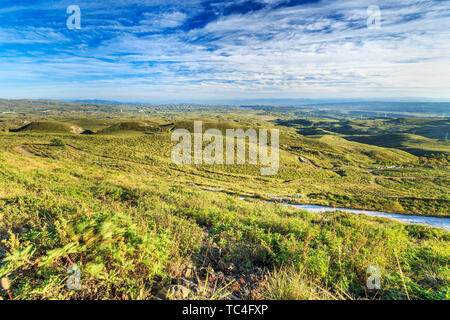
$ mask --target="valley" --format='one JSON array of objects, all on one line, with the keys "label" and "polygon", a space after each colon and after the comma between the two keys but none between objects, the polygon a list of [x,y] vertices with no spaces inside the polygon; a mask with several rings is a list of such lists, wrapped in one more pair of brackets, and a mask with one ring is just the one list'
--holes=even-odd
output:
[{"label": "valley", "polygon": [[[0,114],[0,277],[9,277],[12,282],[12,297],[19,299],[364,299],[449,299],[450,234],[446,230],[345,212],[311,212],[281,205],[281,203],[359,209],[428,217],[450,218],[450,142],[440,137],[449,127],[449,120],[416,115],[402,118],[365,119],[337,116],[321,111],[321,116],[307,117],[299,116],[295,108],[281,112],[262,107],[168,106],[145,106],[23,101],[12,101],[3,109],[16,112]],[[278,129],[280,133],[279,170],[274,176],[261,176],[261,164],[173,164],[170,151],[177,144],[170,139],[175,129],[193,130],[195,121],[203,121],[203,131],[213,128],[223,132],[227,129]],[[65,286],[67,267],[75,264],[81,268],[83,291],[70,291]],[[366,287],[368,267],[376,265],[383,271],[382,289],[373,291]]]}]

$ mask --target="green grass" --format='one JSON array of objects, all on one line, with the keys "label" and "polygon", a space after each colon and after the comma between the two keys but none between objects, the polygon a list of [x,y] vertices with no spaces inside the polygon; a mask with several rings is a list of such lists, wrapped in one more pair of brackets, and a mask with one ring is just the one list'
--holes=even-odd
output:
[{"label": "green grass", "polygon": [[440,154],[445,153],[450,154],[450,143],[447,141],[440,141],[416,135],[408,134],[402,134],[387,134],[371,136],[357,136],[350,139],[362,143],[403,150],[412,154],[419,156],[429,154],[438,153]]},{"label": "green grass", "polygon": [[149,132],[147,133],[159,131],[159,126],[158,126],[154,124],[150,124],[143,122],[131,121],[127,121],[129,122],[121,122],[113,125],[109,127],[98,131],[97,133],[100,134],[107,134],[128,133],[133,132],[144,133]]},{"label": "green grass", "polygon": [[[165,286],[183,278],[186,266],[197,266],[199,291],[189,297],[195,299],[223,299],[230,293],[244,298],[292,299],[450,299],[450,234],[444,230],[402,224],[389,220],[342,213],[314,214],[260,201],[270,199],[301,203],[332,205],[425,215],[449,216],[449,167],[444,148],[441,155],[426,154],[420,158],[406,150],[399,150],[396,144],[378,146],[383,139],[368,144],[352,141],[347,137],[327,130],[326,134],[306,136],[297,133],[298,128],[276,125],[270,115],[230,110],[204,110],[187,115],[180,111],[136,115],[119,113],[93,119],[63,115],[47,121],[32,113],[32,130],[0,133],[0,277],[8,277],[11,283],[9,291],[0,291],[0,297],[19,299],[153,299]],[[280,172],[272,177],[260,177],[258,166],[206,166],[175,166],[170,159],[171,147],[170,130],[192,125],[195,119],[204,119],[206,128],[279,128],[281,133]],[[236,266],[235,277],[251,278],[256,267],[264,270],[264,280],[255,283],[257,289],[249,295],[242,295],[238,284],[231,281],[220,283],[201,271],[205,267],[219,268],[228,262]],[[82,291],[67,290],[67,268],[72,265],[80,266]],[[367,268],[374,265],[381,269],[381,290],[367,289]],[[81,135],[64,131],[72,125],[97,132],[92,135]],[[209,258],[211,247],[220,250],[220,260]],[[417,147],[437,141],[424,137],[418,139]],[[296,121],[293,125],[310,125],[318,120]],[[8,120],[7,128],[20,120]],[[241,201],[240,194],[254,200]],[[367,119],[365,127],[376,126]],[[379,126],[386,120],[375,120]]]},{"label": "green grass", "polygon": [[277,124],[296,128],[300,134],[309,135],[319,135],[328,134],[339,135],[348,140],[382,147],[399,149],[418,156],[434,153],[450,153],[450,143],[448,140],[448,133],[450,130],[450,122],[446,119],[424,118],[388,118],[384,119],[373,119],[367,120],[345,119],[339,121],[334,119],[313,119],[309,120],[301,119],[277,120]]},{"label": "green grass", "polygon": [[33,122],[15,130],[13,131],[20,132],[35,132],[56,133],[70,133],[71,129],[69,124],[53,121],[40,121],[38,122]]},{"label": "green grass", "polygon": [[[10,167],[10,183],[19,185],[24,181],[38,190],[44,185],[51,183],[58,185],[31,195],[18,195],[4,199],[0,213],[2,234],[10,238],[4,242],[6,253],[0,276],[8,275],[12,283],[12,296],[18,299],[67,298],[100,299],[135,299],[152,297],[155,281],[170,283],[170,279],[180,277],[184,265],[195,255],[201,254],[202,248],[212,241],[221,247],[224,261],[232,261],[242,269],[258,266],[276,271],[268,275],[266,296],[270,298],[346,298],[376,297],[365,288],[366,270],[369,265],[378,265],[383,271],[383,289],[376,292],[377,297],[391,299],[406,299],[401,277],[395,261],[399,257],[409,296],[416,299],[445,299],[449,283],[448,262],[450,250],[448,232],[417,226],[406,226],[386,220],[356,217],[349,214],[313,214],[275,206],[241,201],[235,197],[199,191],[188,187],[155,183],[151,177],[142,178],[130,174],[145,187],[133,188],[123,182],[122,174],[105,169],[89,173],[88,168],[78,168],[76,173],[58,163],[49,176],[46,168],[22,171]],[[67,266],[77,264],[82,270],[83,291],[69,291],[65,286]],[[278,294],[274,292],[279,283],[293,288]],[[287,278],[275,272],[280,268],[291,270]],[[106,178],[100,183],[94,173]]]}]

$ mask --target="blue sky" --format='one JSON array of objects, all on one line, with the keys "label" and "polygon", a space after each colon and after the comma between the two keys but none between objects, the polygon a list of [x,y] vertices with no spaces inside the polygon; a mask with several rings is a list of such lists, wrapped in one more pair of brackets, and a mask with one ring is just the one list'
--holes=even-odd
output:
[{"label": "blue sky", "polygon": [[[170,0],[100,0],[90,1],[0,0],[0,98],[102,99],[143,102],[156,102],[270,98],[364,98],[417,97],[450,99],[450,1],[406,0],[389,1],[266,0],[205,1],[201,0],[174,1]],[[65,12],[69,5],[78,5],[81,10],[81,30],[69,30],[65,23],[70,15]],[[377,5],[381,11],[381,28],[367,28],[367,7]]]}]

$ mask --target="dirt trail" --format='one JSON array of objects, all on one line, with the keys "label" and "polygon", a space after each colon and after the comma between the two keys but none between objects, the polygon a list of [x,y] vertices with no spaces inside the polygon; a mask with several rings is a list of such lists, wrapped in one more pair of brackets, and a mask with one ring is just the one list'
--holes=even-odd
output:
[{"label": "dirt trail", "polygon": [[25,145],[20,145],[15,147],[12,149],[16,152],[17,152],[26,156],[35,156],[35,154],[34,154],[28,150],[27,150]]}]

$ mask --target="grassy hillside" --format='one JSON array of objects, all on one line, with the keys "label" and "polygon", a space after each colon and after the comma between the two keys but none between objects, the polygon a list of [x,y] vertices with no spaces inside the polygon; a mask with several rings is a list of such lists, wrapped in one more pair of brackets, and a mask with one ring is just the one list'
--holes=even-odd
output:
[{"label": "grassy hillside", "polygon": [[[2,299],[366,299],[450,299],[450,234],[443,230],[398,223],[390,220],[342,213],[311,213],[264,202],[269,200],[367,209],[430,216],[450,216],[449,164],[444,141],[406,133],[344,134],[324,129],[325,125],[341,126],[341,119],[296,121],[290,113],[278,121],[271,114],[245,110],[198,110],[187,115],[184,111],[160,112],[155,109],[155,113],[136,114],[112,113],[106,117],[66,114],[51,119],[34,114],[25,114],[23,119],[12,120],[9,114],[0,119],[22,129],[15,132],[0,131],[0,278],[7,277],[11,283],[10,291],[0,290]],[[170,158],[172,147],[171,132],[178,128],[193,130],[193,120],[204,121],[204,130],[211,128],[278,128],[280,132],[280,170],[276,176],[260,176],[260,166],[244,165],[174,165]],[[381,270],[381,290],[370,290],[367,286],[367,268],[375,265]],[[72,265],[80,267],[82,291],[69,290],[67,268]],[[309,126],[320,121],[323,132],[319,135],[301,135],[298,126]],[[409,147],[425,150],[435,147],[440,154],[410,152]],[[93,131],[92,135],[79,134],[73,127]]]},{"label": "grassy hillside", "polygon": [[80,133],[84,130],[76,126],[67,123],[52,121],[35,121],[37,122],[32,122],[24,126],[17,129],[13,129],[10,131],[17,132],[31,132],[54,133]]},{"label": "grassy hillside", "polygon": [[[34,156],[16,152],[12,146],[43,137],[7,137],[2,138],[0,189],[0,234],[3,239],[0,277],[8,276],[12,284],[11,294],[13,298],[147,299],[162,295],[167,284],[191,281],[189,298],[225,298],[231,295],[241,298],[329,299],[384,298],[426,298],[443,299],[448,296],[449,281],[448,264],[450,250],[449,233],[424,227],[403,225],[388,220],[359,217],[341,213],[313,214],[264,203],[242,201],[238,197],[199,189],[200,180],[195,174],[164,167],[164,157],[146,160],[124,155],[122,161],[115,157],[120,153],[105,155],[98,149],[98,156],[87,149],[83,151],[70,147],[54,147],[44,144],[30,144],[29,150]],[[70,291],[65,286],[67,266],[77,264],[82,270],[83,291]],[[371,265],[380,266],[383,276],[382,289],[375,292],[366,289],[366,268]],[[98,140],[92,140],[91,147],[96,148]],[[91,137],[82,137],[85,146]],[[63,137],[71,144],[75,138]]]},{"label": "grassy hillside", "polygon": [[154,124],[150,124],[143,122],[132,121],[129,121],[125,122],[121,122],[114,124],[111,126],[104,129],[98,131],[97,133],[100,134],[113,134],[128,133],[137,132],[139,133],[154,132],[159,130],[159,126],[158,126]]},{"label": "grassy hillside", "polygon": [[348,138],[362,143],[403,150],[412,154],[419,155],[438,153],[441,154],[443,153],[450,154],[450,141],[435,140],[421,136],[410,134],[399,133],[395,134],[387,134],[371,136],[359,136]]}]

